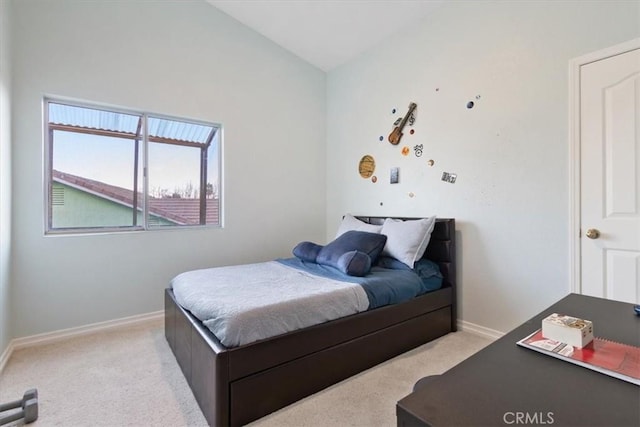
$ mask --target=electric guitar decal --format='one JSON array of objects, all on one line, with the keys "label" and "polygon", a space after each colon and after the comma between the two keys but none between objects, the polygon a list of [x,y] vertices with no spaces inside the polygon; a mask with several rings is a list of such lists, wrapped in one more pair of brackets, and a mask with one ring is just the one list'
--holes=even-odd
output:
[{"label": "electric guitar decal", "polygon": [[417,106],[415,103],[411,102],[409,106],[408,111],[404,117],[388,136],[388,141],[393,145],[398,145],[403,135],[402,131],[407,122],[412,115],[413,112]]}]

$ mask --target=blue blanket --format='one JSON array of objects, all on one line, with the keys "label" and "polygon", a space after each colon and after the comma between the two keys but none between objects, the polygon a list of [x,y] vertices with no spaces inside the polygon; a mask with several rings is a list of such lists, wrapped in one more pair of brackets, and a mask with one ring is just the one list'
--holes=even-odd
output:
[{"label": "blue blanket", "polygon": [[303,261],[298,258],[289,258],[285,259],[278,259],[277,261],[288,266],[305,271],[312,274],[326,278],[360,284],[365,291],[369,300],[369,310],[383,306],[407,301],[430,290],[415,272],[407,268],[402,270],[394,269],[388,269],[374,266],[366,277],[356,277],[347,275],[332,267]]}]

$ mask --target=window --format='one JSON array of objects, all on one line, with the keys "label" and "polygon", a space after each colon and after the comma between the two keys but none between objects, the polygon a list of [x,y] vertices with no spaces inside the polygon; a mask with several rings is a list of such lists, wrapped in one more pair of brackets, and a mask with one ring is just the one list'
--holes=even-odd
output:
[{"label": "window", "polygon": [[138,112],[110,109],[95,106],[45,99],[46,213],[46,233],[59,233],[137,230],[192,226],[220,226],[220,199],[220,154],[221,136],[220,125]]}]

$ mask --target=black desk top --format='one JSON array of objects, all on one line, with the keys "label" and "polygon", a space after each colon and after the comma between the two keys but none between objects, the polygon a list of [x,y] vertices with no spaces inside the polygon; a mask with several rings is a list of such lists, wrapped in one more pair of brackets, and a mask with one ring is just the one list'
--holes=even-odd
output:
[{"label": "black desk top", "polygon": [[640,426],[640,387],[636,385],[519,346],[515,343],[540,328],[542,319],[553,313],[565,314],[593,321],[595,336],[640,347],[640,316],[635,315],[631,304],[571,294],[445,373],[427,385],[399,401],[397,407],[398,419],[407,414],[419,425],[442,426],[468,426],[533,425],[580,426]]}]

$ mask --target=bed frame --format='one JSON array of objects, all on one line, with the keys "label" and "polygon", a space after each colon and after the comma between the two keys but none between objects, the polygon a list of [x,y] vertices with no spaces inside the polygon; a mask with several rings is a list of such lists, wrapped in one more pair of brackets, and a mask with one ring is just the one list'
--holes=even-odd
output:
[{"label": "bed frame", "polygon": [[[248,423],[402,353],[456,330],[456,276],[455,219],[437,219],[425,257],[439,263],[444,279],[442,288],[404,303],[379,308],[234,348],[227,348],[195,317],[176,303],[171,289],[165,289],[165,336],[208,423],[213,426],[243,425]],[[373,217],[358,217],[366,222],[381,224],[385,218]]]}]

